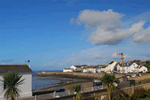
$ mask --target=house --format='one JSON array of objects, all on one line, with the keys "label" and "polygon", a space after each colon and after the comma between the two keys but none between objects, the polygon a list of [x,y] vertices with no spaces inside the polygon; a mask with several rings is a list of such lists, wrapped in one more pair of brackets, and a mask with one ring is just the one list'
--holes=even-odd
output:
[{"label": "house", "polygon": [[[21,97],[27,97],[32,96],[32,71],[29,67],[28,65],[0,65],[0,80],[3,80],[3,78],[1,77],[5,76],[3,75],[9,71],[16,72],[18,72],[18,74],[22,75],[21,81],[23,79],[25,79],[23,84],[18,87],[22,92],[20,94]],[[0,100],[4,100],[3,95],[4,97],[4,91],[2,94],[2,90],[3,86],[1,85],[0,86],[1,89],[0,90],[1,95],[0,93]],[[2,81],[0,81],[0,85],[1,83],[2,85]]]},{"label": "house", "polygon": [[122,64],[118,64],[120,65],[120,71],[117,71],[121,73],[122,73],[124,69],[124,73],[128,73],[131,72],[130,67],[130,63],[126,62],[128,63],[124,63],[124,67],[122,67]]},{"label": "house", "polygon": [[110,73],[114,71],[115,67],[115,66],[117,63],[117,61],[113,60],[115,61],[110,62],[105,69],[106,74],[107,73]]},{"label": "house", "polygon": [[104,67],[101,65],[97,66],[96,65],[96,70],[99,74],[101,71],[101,69]]},{"label": "house", "polygon": [[81,67],[83,66],[79,65],[73,65],[70,67],[73,71],[77,71],[81,72]]},{"label": "house", "polygon": [[83,68],[82,71],[84,73],[89,73],[87,72],[96,73],[96,66],[87,66]]},{"label": "house", "polygon": [[63,72],[72,72],[74,71],[70,68],[65,68],[64,67]]},{"label": "house", "polygon": [[101,68],[101,72],[105,72],[106,65],[102,65]]},{"label": "house", "polygon": [[148,68],[144,66],[140,66],[139,71],[140,72],[146,73],[148,70]]},{"label": "house", "polygon": [[[141,70],[140,70],[140,66],[134,62],[131,63],[127,62],[128,63],[124,63],[124,73],[135,73],[139,71],[139,72],[142,71],[144,71],[144,68],[146,71],[145,67],[141,68]],[[122,73],[123,67],[122,69],[122,64],[120,64],[121,68],[120,66],[120,73]]]},{"label": "house", "polygon": [[137,69],[139,65],[134,62],[130,65],[130,72],[133,72],[134,73],[138,71],[135,69]]},{"label": "house", "polygon": [[88,73],[89,72],[87,68],[83,68],[81,71],[81,72],[86,73]]},{"label": "house", "polygon": [[87,68],[89,72],[94,73],[96,73],[97,69],[96,70],[96,66],[90,66]]}]

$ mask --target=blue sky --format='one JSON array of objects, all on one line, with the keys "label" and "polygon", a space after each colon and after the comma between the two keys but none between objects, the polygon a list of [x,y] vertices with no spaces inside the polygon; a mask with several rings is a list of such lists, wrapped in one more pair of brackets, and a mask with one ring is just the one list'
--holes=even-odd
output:
[{"label": "blue sky", "polygon": [[120,61],[120,57],[116,56],[116,53],[124,52],[125,56],[125,61],[137,59],[145,60],[149,60],[150,55],[149,49],[150,33],[148,33],[150,24],[149,25],[150,15],[150,7],[149,5],[150,1],[146,0],[143,1],[139,0],[93,0],[29,0],[3,0],[0,4],[0,58],[0,64],[25,64],[25,60],[30,60],[31,69],[36,70],[58,70],[75,64],[87,64],[91,65],[100,64],[108,64],[112,60],[117,59],[115,60]]}]

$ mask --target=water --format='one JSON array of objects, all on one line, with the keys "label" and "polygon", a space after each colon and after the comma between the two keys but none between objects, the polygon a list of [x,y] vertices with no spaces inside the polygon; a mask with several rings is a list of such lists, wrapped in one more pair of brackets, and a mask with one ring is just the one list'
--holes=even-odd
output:
[{"label": "water", "polygon": [[[55,85],[59,83],[61,82],[59,80],[51,79],[47,77],[38,77],[37,78],[36,73],[41,72],[43,71],[33,71],[32,76],[32,90],[37,89],[39,89],[50,86],[51,85]],[[46,71],[45,70],[45,72],[46,72]],[[50,71],[49,70],[49,72],[50,72]]]},{"label": "water", "polygon": [[[63,83],[68,83],[78,81],[83,81],[88,79],[82,79],[70,78],[66,78],[62,77],[52,76],[38,77],[36,75],[37,72],[43,72],[41,71],[33,71],[32,76],[32,90],[36,89],[40,89],[46,87],[52,86]],[[58,72],[58,71],[61,72],[63,72],[61,70],[58,70],[54,72]],[[54,71],[44,71],[47,72],[52,72]]]}]

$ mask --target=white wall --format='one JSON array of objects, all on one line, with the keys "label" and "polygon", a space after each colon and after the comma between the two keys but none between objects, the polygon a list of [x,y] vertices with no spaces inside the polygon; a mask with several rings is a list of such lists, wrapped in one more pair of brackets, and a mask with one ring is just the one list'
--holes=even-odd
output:
[{"label": "white wall", "polygon": [[82,69],[83,74],[84,73],[87,73],[89,71],[86,69]]},{"label": "white wall", "polygon": [[[21,95],[19,96],[24,97],[32,96],[32,74],[30,73],[26,73],[24,74],[20,74],[23,75],[21,79],[21,80],[24,79],[25,79],[24,82],[25,83],[21,85],[20,84],[19,89],[23,92],[19,94]],[[0,100],[5,100],[3,98],[4,92],[1,94],[0,95]],[[2,80],[3,80],[2,76],[5,74],[0,74],[0,80]],[[1,85],[0,86],[1,90],[0,88],[0,93],[2,92],[3,86]],[[0,85],[1,84],[3,83],[0,81]]]},{"label": "white wall", "polygon": [[149,70],[144,66],[143,66],[138,70],[141,72],[147,72]]},{"label": "white wall", "polygon": [[63,72],[74,72],[70,69],[63,69]]},{"label": "white wall", "polygon": [[[130,71],[130,67],[124,67],[124,73],[129,73]],[[121,74],[123,69],[121,66],[120,69]]]},{"label": "white wall", "polygon": [[105,69],[106,73],[108,71],[113,71],[114,67],[117,63],[115,60],[113,63],[108,65]]},{"label": "white wall", "polygon": [[130,67],[130,72],[134,72],[132,71],[136,69],[134,68],[137,68],[139,66],[135,63],[133,63]]},{"label": "white wall", "polygon": [[76,70],[76,68],[73,64],[70,68],[73,70]]}]

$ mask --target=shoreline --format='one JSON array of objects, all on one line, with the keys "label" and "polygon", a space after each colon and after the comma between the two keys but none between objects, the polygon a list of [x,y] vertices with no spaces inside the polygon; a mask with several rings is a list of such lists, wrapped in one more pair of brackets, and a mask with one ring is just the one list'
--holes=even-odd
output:
[{"label": "shoreline", "polygon": [[64,83],[59,84],[52,86],[47,87],[39,89],[35,89],[31,91],[34,93],[43,92],[49,91],[52,91],[59,87],[69,87],[67,86],[72,85],[80,83],[82,84],[86,82],[86,83],[89,82],[94,82],[91,80],[87,80],[85,81],[80,81],[76,82]]},{"label": "shoreline", "polygon": [[[65,77],[68,78],[66,77],[73,78],[77,78],[90,79],[101,79],[104,75],[106,73],[88,73],[74,72],[67,72],[69,73],[63,72],[44,72],[46,73],[39,72],[38,74],[37,72],[37,77],[40,76],[44,76],[42,77],[47,76],[49,76],[54,75],[52,76],[56,76],[60,77],[58,76]],[[123,76],[122,74],[113,74],[117,77],[115,78],[119,78]]]}]

